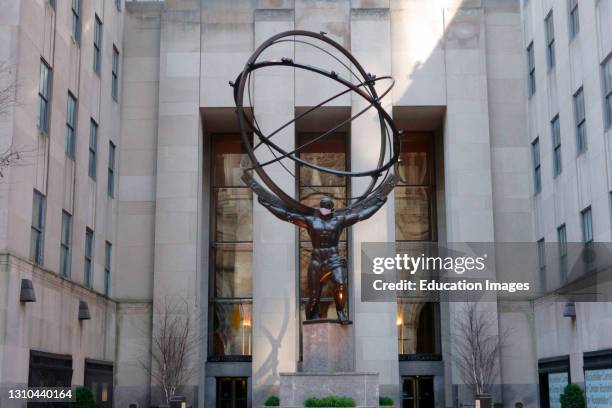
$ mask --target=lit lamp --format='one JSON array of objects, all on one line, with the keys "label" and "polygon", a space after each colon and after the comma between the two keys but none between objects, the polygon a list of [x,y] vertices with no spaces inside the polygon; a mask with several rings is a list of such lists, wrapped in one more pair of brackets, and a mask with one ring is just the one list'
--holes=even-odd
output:
[{"label": "lit lamp", "polygon": [[241,323],[242,327],[242,354],[250,355],[251,353],[250,347],[251,347],[250,341],[251,327],[252,323],[250,317],[244,317]]},{"label": "lit lamp", "polygon": [[88,304],[84,301],[79,301],[79,307],[78,318],[80,321],[85,320],[89,320],[91,319],[90,312],[88,306]]},{"label": "lit lamp", "polygon": [[397,318],[396,319],[396,325],[398,326],[399,334],[399,354],[403,354],[404,349],[403,344],[403,318],[401,314],[398,314]]},{"label": "lit lamp", "polygon": [[31,302],[36,302],[36,298],[32,281],[25,278],[21,280],[20,298],[20,302],[26,303]]}]

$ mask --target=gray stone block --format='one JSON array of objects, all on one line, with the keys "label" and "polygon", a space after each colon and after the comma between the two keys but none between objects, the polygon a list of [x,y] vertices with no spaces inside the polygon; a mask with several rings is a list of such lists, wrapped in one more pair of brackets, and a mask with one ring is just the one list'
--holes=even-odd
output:
[{"label": "gray stone block", "polygon": [[344,325],[340,324],[336,321],[331,320],[314,323],[309,323],[303,324],[302,334],[303,336],[303,358],[302,371],[312,373],[324,373],[351,372],[355,370],[354,354],[354,343],[353,324]]},{"label": "gray stone block", "polygon": [[330,396],[340,396],[353,398],[357,407],[377,407],[379,396],[379,373],[338,372],[333,374],[323,373],[280,373],[280,398],[281,406],[286,408],[303,407],[306,399],[310,397],[320,398]]}]

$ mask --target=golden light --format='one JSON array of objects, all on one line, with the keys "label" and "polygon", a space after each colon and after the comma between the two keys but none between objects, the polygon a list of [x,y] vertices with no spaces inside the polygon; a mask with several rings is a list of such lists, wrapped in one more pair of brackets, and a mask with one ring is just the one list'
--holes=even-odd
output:
[{"label": "golden light", "polygon": [[401,315],[398,315],[396,321],[396,325],[399,326],[403,324],[403,319]]}]

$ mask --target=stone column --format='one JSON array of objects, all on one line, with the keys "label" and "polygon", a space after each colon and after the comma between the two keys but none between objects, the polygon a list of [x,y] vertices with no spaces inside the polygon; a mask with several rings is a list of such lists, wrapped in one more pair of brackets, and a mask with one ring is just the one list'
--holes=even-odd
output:
[{"label": "stone column", "polygon": [[[201,168],[201,147],[199,105],[200,46],[200,0],[178,0],[164,3],[161,19],[159,83],[159,114],[156,180],[155,236],[153,293],[154,307],[163,306],[163,302],[186,302],[195,316],[200,301],[199,280],[207,276],[201,273],[198,263],[199,223],[199,199]],[[194,375],[189,381],[185,394],[191,404],[197,395],[198,376]],[[199,366],[197,373],[204,368],[197,357],[192,363]],[[199,331],[199,322],[194,320],[194,334]],[[153,386],[153,396],[158,395],[158,389]],[[153,327],[155,331],[155,311]]]},{"label": "stone column", "polygon": [[[296,230],[294,226],[277,219],[255,200],[253,215],[253,351],[252,371],[253,406],[263,405],[265,398],[272,393],[278,394],[279,372],[296,372],[298,319],[296,292],[297,272]],[[254,111],[263,133],[269,133],[294,117],[294,69],[285,67],[275,67],[257,71],[254,76]],[[293,29],[294,10],[278,9],[274,10],[255,10],[255,48],[271,36],[280,32]],[[266,171],[285,192],[292,193],[295,189],[295,179],[279,165],[267,166]],[[292,42],[271,48],[260,60],[279,59],[283,57],[293,58],[294,50]],[[294,126],[290,125],[273,137],[274,142],[291,151],[294,145]],[[273,158],[266,147],[257,150],[258,160],[263,161]],[[285,160],[284,164],[293,172],[295,166]]]},{"label": "stone column", "polygon": [[[397,307],[395,302],[381,303],[361,303],[361,265],[361,242],[393,242],[395,238],[394,211],[394,197],[391,193],[385,206],[371,218],[352,227],[351,291],[350,306],[355,328],[356,370],[366,372],[376,372],[380,374],[380,394],[390,396],[398,402],[399,394],[399,375],[396,312]],[[364,66],[367,71],[378,76],[389,75],[391,71],[390,18],[388,8],[353,8],[350,16],[351,50],[356,59]],[[375,167],[377,163],[379,151],[376,147],[379,143],[380,125],[377,113],[373,108],[351,123],[351,168],[357,171]],[[363,191],[370,179],[352,179],[352,195],[358,194]],[[352,100],[352,116],[361,110],[368,103],[353,93]],[[389,96],[383,101],[386,109],[391,110],[391,97]],[[382,82],[379,89],[383,90]]]},{"label": "stone column", "polygon": [[[484,9],[480,7],[459,7],[444,8],[445,34],[444,38],[447,92],[447,109],[444,139],[444,165],[447,238],[448,242],[494,242],[494,237],[491,155],[489,120]],[[454,401],[450,386],[457,387],[459,402],[473,404],[472,392],[465,384],[453,360],[454,339],[456,339],[454,322],[464,316],[465,304],[449,303],[449,327],[450,337],[448,346],[444,351],[446,385],[446,401]],[[494,300],[490,303],[479,305],[479,311],[491,312],[491,316],[497,316],[497,305]],[[501,400],[498,393],[494,398],[495,402]]]}]

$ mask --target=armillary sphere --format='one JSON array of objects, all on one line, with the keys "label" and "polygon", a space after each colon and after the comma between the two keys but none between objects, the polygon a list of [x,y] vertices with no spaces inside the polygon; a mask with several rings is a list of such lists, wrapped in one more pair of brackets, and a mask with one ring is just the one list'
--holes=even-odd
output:
[{"label": "armillary sphere", "polygon": [[[286,207],[307,214],[313,214],[315,209],[300,202],[282,190],[265,171],[266,166],[287,159],[293,160],[297,166],[304,166],[320,172],[343,177],[366,177],[370,179],[367,188],[356,197],[351,198],[347,203],[347,209],[355,209],[363,205],[374,195],[386,195],[394,188],[396,177],[393,168],[398,162],[400,147],[400,132],[396,127],[391,116],[386,112],[381,103],[382,98],[389,93],[395,83],[390,76],[377,77],[367,72],[352,54],[337,42],[331,39],[322,32],[318,33],[301,30],[293,30],[280,33],[271,37],[258,47],[245,64],[244,68],[235,81],[230,83],[234,89],[234,97],[243,144],[251,163],[249,168],[243,168],[252,182],[251,170],[254,170],[265,185]],[[256,110],[251,99],[250,83],[253,72],[272,67],[283,67],[308,71],[330,79],[342,85],[344,89],[313,107],[308,108],[275,130],[266,134],[257,123]],[[311,144],[328,136],[357,118],[370,109],[376,109],[380,124],[380,149],[376,166],[364,171],[345,171],[322,166],[300,158],[299,153]],[[291,151],[287,151],[274,142],[273,137],[288,126],[304,116],[314,112],[335,99],[351,92],[366,100],[367,106],[333,127]],[[275,45],[289,42],[309,47],[325,54],[343,67],[350,74],[346,79],[333,70],[328,70],[288,58],[277,60],[260,60],[262,53]],[[256,154],[256,150],[264,146],[269,149],[274,158],[261,163]],[[375,88],[376,82],[387,79],[391,83],[380,96]],[[254,115],[249,115],[249,107],[253,107]],[[283,165],[288,172],[293,175],[289,169]]]}]

